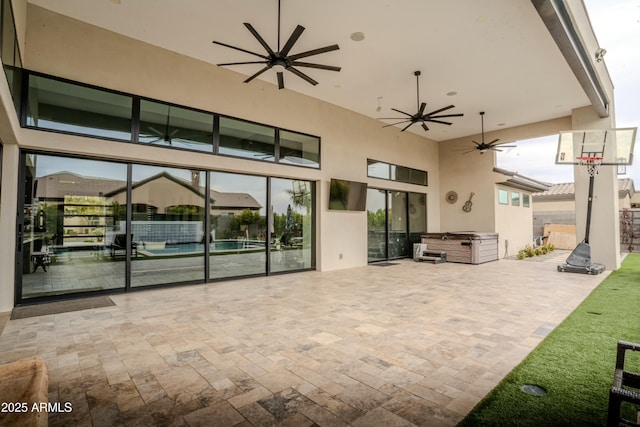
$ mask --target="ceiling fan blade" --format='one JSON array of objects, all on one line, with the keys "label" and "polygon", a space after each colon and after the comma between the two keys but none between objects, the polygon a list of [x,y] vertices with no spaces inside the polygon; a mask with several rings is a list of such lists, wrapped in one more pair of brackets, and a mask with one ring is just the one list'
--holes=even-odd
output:
[{"label": "ceiling fan blade", "polygon": [[403,132],[408,129],[408,128],[414,124],[414,122],[409,123],[406,127],[404,127],[401,131]]},{"label": "ceiling fan blade", "polygon": [[266,71],[272,67],[268,65],[267,66],[263,68],[259,71],[245,80],[244,83],[248,83]]},{"label": "ceiling fan blade", "polygon": [[278,86],[279,89],[284,89],[284,83],[283,72],[277,72],[277,76]]},{"label": "ceiling fan blade", "polygon": [[494,147],[489,147],[488,150],[496,151],[498,152],[502,152],[503,150],[498,149]]},{"label": "ceiling fan blade", "polygon": [[219,45],[236,50],[251,54],[252,55],[257,56],[263,58],[266,60],[270,59],[267,56],[260,54],[241,48],[237,47],[224,43],[216,41],[211,42],[218,45]]},{"label": "ceiling fan blade", "polygon": [[229,66],[236,65],[255,64],[265,64],[269,62],[267,61],[249,61],[245,62],[241,62],[229,63],[225,63],[217,64],[217,66]]},{"label": "ceiling fan blade", "polygon": [[427,116],[430,116],[438,113],[455,107],[454,105],[449,105],[449,106],[441,108],[442,109],[435,110],[428,113],[427,112]]},{"label": "ceiling fan blade", "polygon": [[274,52],[262,37],[254,28],[250,23],[244,23],[245,27],[247,28],[263,47],[269,54],[270,55],[275,55],[275,53]]},{"label": "ceiling fan blade", "polygon": [[309,63],[305,62],[294,61],[293,60],[292,65],[301,67],[305,67],[321,69],[335,71],[340,71],[341,67],[332,66],[320,64]]},{"label": "ceiling fan blade", "polygon": [[392,110],[408,116],[410,117],[414,116],[413,115],[397,109],[393,108],[390,109]]},{"label": "ceiling fan blade", "polygon": [[332,45],[300,53],[293,55],[291,55],[287,58],[293,61],[303,58],[315,55],[332,51],[339,50],[339,46],[337,44],[333,45]]},{"label": "ceiling fan blade", "polygon": [[305,29],[306,28],[302,26],[298,24],[287,41],[284,46],[280,51],[280,55],[286,57],[289,52],[300,36]]},{"label": "ceiling fan blade", "polygon": [[449,122],[446,122],[438,120],[429,119],[425,119],[425,121],[429,121],[431,122],[443,124],[447,125],[451,125],[453,123]]},{"label": "ceiling fan blade", "polygon": [[518,146],[514,145],[509,145],[499,144],[494,145],[497,147],[504,148],[515,148]]},{"label": "ceiling fan blade", "polygon": [[480,146],[481,144],[473,140],[471,141],[475,144],[477,145],[475,146]]},{"label": "ceiling fan blade", "polygon": [[419,112],[418,110],[419,115],[422,115],[426,107],[426,103],[422,102],[419,108]]},{"label": "ceiling fan blade", "polygon": [[494,144],[498,141],[499,141],[499,138],[497,138],[488,143],[489,145],[493,145]]},{"label": "ceiling fan blade", "polygon": [[424,130],[426,131],[430,130],[429,129],[425,123],[423,122],[421,125]]},{"label": "ceiling fan blade", "polygon": [[462,113],[458,113],[458,114],[437,115],[427,115],[428,117],[433,118],[437,118],[454,117],[462,117],[463,115]]},{"label": "ceiling fan blade", "polygon": [[396,123],[390,124],[388,124],[382,127],[384,128],[397,125],[400,124],[406,123],[412,121],[410,120],[404,120]]},{"label": "ceiling fan blade", "polygon": [[314,86],[318,84],[318,82],[313,79],[312,78],[293,67],[290,67],[286,69],[299,77],[303,79]]}]

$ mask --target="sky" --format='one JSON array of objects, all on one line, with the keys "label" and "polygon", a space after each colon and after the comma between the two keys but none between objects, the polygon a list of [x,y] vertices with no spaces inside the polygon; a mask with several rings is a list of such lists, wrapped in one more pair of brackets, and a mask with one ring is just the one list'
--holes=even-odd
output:
[{"label": "sky", "polygon": [[[614,85],[616,128],[640,127],[640,0],[584,0],[599,45],[607,51],[604,60]],[[551,183],[573,182],[573,167],[566,165],[555,165],[555,158],[557,150],[558,135],[516,142],[517,147],[506,149],[502,152],[497,153],[497,166],[528,177]],[[619,175],[620,178],[633,178],[636,189],[640,190],[640,138],[637,134],[634,154],[636,158],[633,165],[626,168],[626,175]]]}]

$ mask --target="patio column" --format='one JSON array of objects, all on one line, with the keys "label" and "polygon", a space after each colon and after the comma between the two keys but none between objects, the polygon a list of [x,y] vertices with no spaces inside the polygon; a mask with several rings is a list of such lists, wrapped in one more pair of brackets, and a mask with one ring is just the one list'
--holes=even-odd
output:
[{"label": "patio column", "polygon": [[[614,270],[620,267],[619,201],[618,196],[617,168],[613,166],[601,166],[598,173],[595,177],[589,242],[592,261],[604,265],[607,270]],[[587,213],[589,178],[585,166],[574,166],[574,171],[577,238],[577,242],[581,242],[585,237]],[[601,118],[591,106],[572,110],[572,126],[573,130],[606,129],[615,128],[615,117],[612,111],[608,117]]]},{"label": "patio column", "polygon": [[3,241],[0,245],[0,312],[12,311],[14,304],[15,265],[16,257],[16,208],[18,201],[18,196],[17,192],[18,184],[19,154],[19,149],[17,145],[13,144],[4,144],[2,156],[2,190],[0,193],[0,236],[3,236]]}]

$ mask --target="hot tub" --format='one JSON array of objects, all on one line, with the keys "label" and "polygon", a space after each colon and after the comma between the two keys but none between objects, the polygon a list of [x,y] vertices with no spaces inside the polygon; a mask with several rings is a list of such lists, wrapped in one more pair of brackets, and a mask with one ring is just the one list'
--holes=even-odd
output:
[{"label": "hot tub", "polygon": [[428,250],[439,251],[446,252],[446,258],[447,262],[454,262],[472,264],[479,264],[498,260],[498,233],[465,231],[458,232],[430,233],[422,235],[421,242],[427,244]]}]

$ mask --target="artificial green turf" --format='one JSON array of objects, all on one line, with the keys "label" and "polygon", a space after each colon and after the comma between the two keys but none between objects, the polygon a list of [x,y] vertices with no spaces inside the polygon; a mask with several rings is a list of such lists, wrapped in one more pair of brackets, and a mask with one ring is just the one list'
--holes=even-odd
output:
[{"label": "artificial green turf", "polygon": [[[606,422],[609,389],[612,385],[616,354],[616,345],[618,340],[640,343],[640,254],[629,254],[623,262],[621,268],[611,273],[566,320],[546,337],[528,357],[505,377],[503,381],[460,422],[457,426],[604,426]],[[640,353],[627,351],[626,369],[640,373]],[[525,384],[541,385],[548,393],[544,396],[532,396],[519,390]],[[627,416],[634,412],[626,411]]]}]

